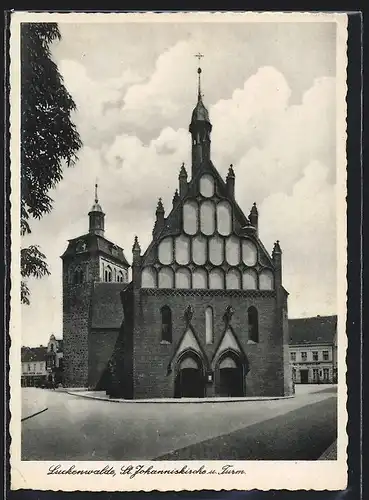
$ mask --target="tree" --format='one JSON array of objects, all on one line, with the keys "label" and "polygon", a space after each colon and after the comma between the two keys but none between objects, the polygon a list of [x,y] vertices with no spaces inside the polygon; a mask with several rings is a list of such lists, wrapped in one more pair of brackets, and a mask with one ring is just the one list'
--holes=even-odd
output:
[{"label": "tree", "polygon": [[[77,159],[77,153],[82,144],[77,130],[71,119],[71,112],[77,108],[65,86],[57,67],[51,57],[50,46],[52,42],[61,38],[57,23],[23,23],[21,30],[21,236],[31,233],[30,218],[39,219],[51,211],[53,201],[49,194],[50,189],[54,188],[63,178],[63,166],[73,166]],[[34,277],[41,278],[49,273],[45,255],[40,251],[38,246],[31,246],[21,249],[21,272],[22,278]],[[29,304],[29,291],[26,282],[22,279],[21,294],[21,302]]]}]

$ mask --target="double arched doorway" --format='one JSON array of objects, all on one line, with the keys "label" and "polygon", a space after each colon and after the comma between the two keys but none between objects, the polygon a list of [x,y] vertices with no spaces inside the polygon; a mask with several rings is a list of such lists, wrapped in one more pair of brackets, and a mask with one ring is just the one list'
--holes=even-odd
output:
[{"label": "double arched doorway", "polygon": [[182,354],[177,363],[175,377],[174,397],[179,398],[202,398],[205,394],[205,385],[204,366],[202,360],[198,354],[192,351],[189,351]]},{"label": "double arched doorway", "polygon": [[216,366],[215,380],[216,386],[215,388],[217,396],[226,397],[241,397],[245,396],[245,368],[238,354],[228,351],[219,357]]}]

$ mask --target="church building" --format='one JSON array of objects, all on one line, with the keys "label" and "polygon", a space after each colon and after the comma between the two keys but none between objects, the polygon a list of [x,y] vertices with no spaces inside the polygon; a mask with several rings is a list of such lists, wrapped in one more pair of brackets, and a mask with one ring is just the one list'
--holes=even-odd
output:
[{"label": "church building", "polygon": [[288,294],[282,285],[282,253],[278,240],[270,255],[259,238],[258,210],[254,202],[247,217],[235,199],[235,173],[231,165],[224,181],[211,161],[211,138],[212,124],[202,99],[199,67],[198,72],[198,97],[189,128],[191,137],[192,159],[190,173],[182,164],[170,211],[166,216],[160,197],[157,205],[151,243],[143,253],[136,236],[132,250],[132,280],[128,279],[129,265],[121,248],[105,238],[105,216],[95,193],[95,202],[89,214],[89,232],[70,241],[63,255],[63,327],[65,383],[69,387],[84,387],[94,390],[105,390],[110,396],[130,399],[203,397],[285,396],[293,393],[289,360],[287,300]]}]

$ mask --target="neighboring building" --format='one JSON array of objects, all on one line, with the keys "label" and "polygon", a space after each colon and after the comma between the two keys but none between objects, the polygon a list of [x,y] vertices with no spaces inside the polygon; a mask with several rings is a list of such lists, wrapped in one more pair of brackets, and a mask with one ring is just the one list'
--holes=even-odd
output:
[{"label": "neighboring building", "polygon": [[122,249],[104,237],[104,215],[95,193],[95,203],[89,213],[89,232],[71,240],[62,258],[63,262],[63,324],[65,385],[105,390],[111,395],[127,398],[156,398],[222,396],[289,396],[293,390],[288,353],[287,293],[282,284],[282,253],[278,240],[270,255],[259,238],[258,211],[255,202],[247,218],[235,200],[235,175],[232,165],[224,182],[210,158],[212,124],[202,100],[199,69],[198,101],[193,111],[189,128],[192,146],[191,181],[184,166],[179,170],[179,187],[175,191],[171,208],[167,217],[159,198],[151,242],[143,255],[136,236],[133,247],[132,281],[128,283],[128,264]]},{"label": "neighboring building", "polygon": [[62,340],[57,340],[54,335],[51,335],[47,346],[31,347],[21,347],[21,354],[22,371],[21,380],[21,385],[24,387],[36,387],[45,386],[51,383],[58,384],[62,382],[62,372],[63,368],[62,363],[63,354],[62,349]]},{"label": "neighboring building", "polygon": [[56,339],[53,333],[50,337],[47,347],[46,362],[46,367],[48,375],[47,380],[55,385],[63,384],[63,339]]},{"label": "neighboring building", "polygon": [[318,316],[309,318],[293,319],[289,319],[289,327],[290,343],[289,347],[290,355],[290,361],[292,369],[292,375],[294,382],[299,384],[318,383],[337,383],[337,336],[336,332],[337,322],[337,316]]},{"label": "neighboring building", "polygon": [[47,348],[43,345],[38,347],[21,347],[21,362],[22,366],[21,383],[21,387],[32,387],[39,386],[46,384],[47,378],[46,360],[47,356]]}]

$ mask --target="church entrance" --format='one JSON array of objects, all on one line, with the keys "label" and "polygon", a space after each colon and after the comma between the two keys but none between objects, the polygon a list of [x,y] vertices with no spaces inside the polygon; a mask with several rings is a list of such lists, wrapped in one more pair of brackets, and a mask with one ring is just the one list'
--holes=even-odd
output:
[{"label": "church entrance", "polygon": [[191,354],[182,359],[178,367],[178,371],[175,380],[175,398],[200,398],[204,397],[204,392],[205,386],[201,360]]},{"label": "church entrance", "polygon": [[244,386],[242,365],[236,357],[226,356],[220,362],[218,368],[218,378],[216,390],[218,396],[225,397],[242,397],[245,395]]}]

